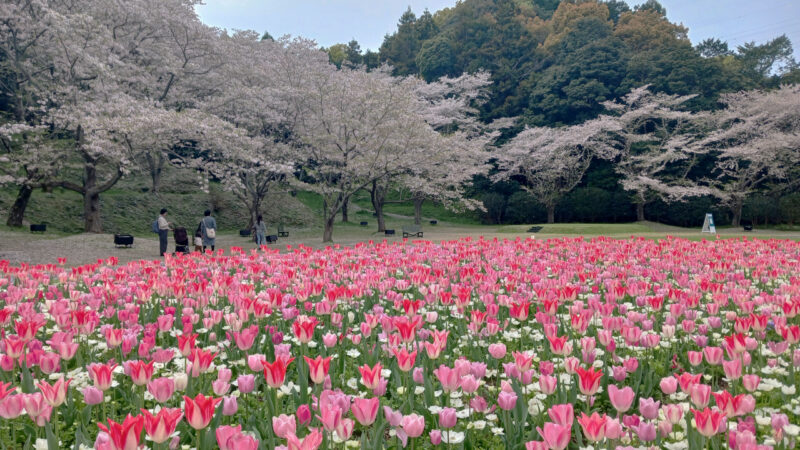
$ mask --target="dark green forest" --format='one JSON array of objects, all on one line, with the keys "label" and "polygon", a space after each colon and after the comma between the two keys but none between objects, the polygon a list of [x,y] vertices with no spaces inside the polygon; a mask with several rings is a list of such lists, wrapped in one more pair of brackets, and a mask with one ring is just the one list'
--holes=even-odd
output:
[{"label": "dark green forest", "polygon": [[[333,64],[364,64],[371,69],[387,63],[397,76],[418,76],[428,80],[485,70],[492,74],[491,99],[480,107],[483,121],[504,117],[522,117],[520,125],[543,126],[573,125],[591,119],[603,111],[602,102],[619,98],[635,87],[647,84],[653,91],[680,95],[697,94],[686,106],[694,110],[714,110],[721,93],[755,89],[772,89],[784,83],[800,83],[800,70],[793,58],[792,43],[784,34],[766,42],[752,42],[733,48],[717,38],[691,45],[686,27],[668,21],[664,6],[651,0],[632,9],[622,0],[462,0],[452,7],[432,13],[426,10],[417,15],[410,8],[399,18],[397,28],[386,36],[378,52],[363,52],[356,40],[326,49]],[[603,161],[595,161],[580,185],[562,201],[555,213],[558,221],[607,222],[630,221],[636,218],[633,204],[620,186],[613,168]],[[542,222],[546,211],[514,182],[495,183],[482,179],[476,181],[472,195],[483,200],[487,209],[482,220],[493,223],[521,223]],[[714,198],[700,198],[670,204],[657,200],[645,205],[646,219],[693,227],[702,222],[704,212],[714,212],[718,223],[725,224],[729,219],[727,210],[716,210]],[[799,195],[770,190],[766,185],[762,194],[747,200],[745,218],[760,224],[798,222]]]}]

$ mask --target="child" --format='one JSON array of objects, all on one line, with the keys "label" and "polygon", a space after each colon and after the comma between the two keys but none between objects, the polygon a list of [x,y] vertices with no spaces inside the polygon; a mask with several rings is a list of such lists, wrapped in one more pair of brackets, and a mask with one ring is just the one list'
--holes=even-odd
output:
[{"label": "child", "polygon": [[203,245],[202,237],[202,233],[200,228],[198,227],[195,234],[194,239],[194,251],[197,252],[202,252],[202,243]]}]

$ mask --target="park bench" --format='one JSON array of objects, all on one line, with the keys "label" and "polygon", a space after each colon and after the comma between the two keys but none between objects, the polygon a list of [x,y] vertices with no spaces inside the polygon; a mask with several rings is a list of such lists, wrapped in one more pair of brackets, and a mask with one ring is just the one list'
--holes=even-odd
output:
[{"label": "park bench", "polygon": [[250,229],[240,229],[239,231],[239,235],[242,237],[247,237],[251,236],[252,232],[252,230]]},{"label": "park bench", "polygon": [[283,224],[279,224],[277,228],[277,233],[279,237],[287,237],[289,236],[289,232],[285,230]]},{"label": "park bench", "polygon": [[423,232],[420,225],[409,225],[407,226],[403,226],[402,229],[403,237],[405,238],[413,236],[419,237],[423,237]]},{"label": "park bench", "polygon": [[527,230],[529,231],[527,232],[536,233],[542,230],[543,227],[541,226],[533,226]]},{"label": "park bench", "polygon": [[268,235],[265,237],[267,243],[273,243],[277,242],[278,238],[278,235]]},{"label": "park bench", "polygon": [[114,234],[114,244],[116,248],[124,247],[131,248],[133,245],[134,240],[134,236],[127,234]]},{"label": "park bench", "polygon": [[753,223],[750,221],[742,221],[743,230],[748,232],[753,231]]},{"label": "park bench", "polygon": [[393,229],[386,229],[384,232],[386,236],[395,235],[395,230]]},{"label": "park bench", "polygon": [[31,224],[30,227],[30,232],[33,233],[42,233],[46,232],[46,224],[42,223],[44,224]]},{"label": "park bench", "polygon": [[430,220],[430,224],[433,225],[437,225],[438,223],[438,221],[436,220]]},{"label": "park bench", "polygon": [[368,221],[361,221],[359,225],[363,227],[368,226]]}]

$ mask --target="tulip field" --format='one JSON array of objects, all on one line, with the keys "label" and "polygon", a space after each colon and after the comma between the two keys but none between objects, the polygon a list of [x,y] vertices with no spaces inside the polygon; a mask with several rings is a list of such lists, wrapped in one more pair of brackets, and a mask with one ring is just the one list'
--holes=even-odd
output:
[{"label": "tulip field", "polygon": [[800,430],[800,397],[796,389],[800,364],[800,244],[792,241],[735,239],[692,241],[668,237],[664,239],[465,239],[443,242],[411,241],[372,243],[315,250],[304,246],[246,251],[237,249],[119,265],[113,258],[89,266],[69,267],[65,260],[42,266],[0,264],[0,448],[190,449],[331,449],[335,448],[602,449],[635,448],[760,450],[795,448]]}]

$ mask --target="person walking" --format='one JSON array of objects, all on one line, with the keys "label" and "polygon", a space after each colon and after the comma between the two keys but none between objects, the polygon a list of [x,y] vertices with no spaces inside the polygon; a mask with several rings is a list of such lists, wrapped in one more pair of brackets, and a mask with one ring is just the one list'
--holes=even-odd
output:
[{"label": "person walking", "polygon": [[215,249],[215,242],[217,226],[215,218],[211,216],[211,211],[207,209],[201,222],[203,252],[205,252],[207,247],[211,247],[212,253]]},{"label": "person walking", "polygon": [[159,239],[159,243],[160,255],[163,257],[167,251],[168,237],[168,233],[170,228],[170,224],[166,218],[167,212],[167,208],[162,208],[159,215],[157,220]]},{"label": "person walking", "polygon": [[255,226],[255,230],[256,240],[258,246],[265,245],[267,244],[266,237],[267,230],[266,225],[263,221],[262,215],[257,216],[257,222]]}]

